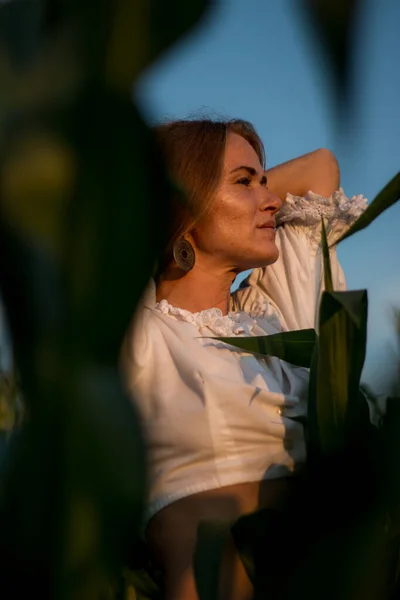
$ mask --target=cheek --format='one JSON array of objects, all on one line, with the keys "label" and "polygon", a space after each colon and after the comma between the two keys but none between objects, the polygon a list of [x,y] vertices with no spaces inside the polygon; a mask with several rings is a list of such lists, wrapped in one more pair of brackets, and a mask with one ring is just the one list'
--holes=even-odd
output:
[{"label": "cheek", "polygon": [[195,241],[199,248],[212,253],[228,251],[240,245],[246,244],[247,239],[253,239],[257,217],[257,199],[250,189],[240,188],[232,191],[231,190],[219,193],[209,214],[196,228],[193,234]]},{"label": "cheek", "polygon": [[251,192],[245,188],[239,188],[232,192],[221,193],[217,199],[213,210],[212,217],[213,223],[215,227],[222,231],[231,232],[240,228],[244,230],[254,224],[257,211],[257,204],[256,200]]}]

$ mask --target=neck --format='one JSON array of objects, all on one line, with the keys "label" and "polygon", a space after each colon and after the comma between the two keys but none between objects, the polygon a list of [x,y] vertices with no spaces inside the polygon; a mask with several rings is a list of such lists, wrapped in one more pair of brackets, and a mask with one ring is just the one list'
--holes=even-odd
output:
[{"label": "neck", "polygon": [[230,289],[236,275],[234,271],[230,269],[207,269],[196,263],[192,270],[186,273],[182,272],[178,267],[172,267],[165,272],[162,278],[157,284],[157,292],[156,297],[158,301],[165,299],[172,305],[189,311],[194,313],[211,308],[219,308],[225,316],[228,312],[230,293]]}]

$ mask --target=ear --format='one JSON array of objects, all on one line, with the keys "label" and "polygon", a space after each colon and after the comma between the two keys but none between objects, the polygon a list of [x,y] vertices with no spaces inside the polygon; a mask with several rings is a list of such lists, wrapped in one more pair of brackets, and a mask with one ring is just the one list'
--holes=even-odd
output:
[{"label": "ear", "polygon": [[199,247],[198,240],[198,236],[196,228],[192,228],[190,231],[184,234],[183,238],[189,242],[192,246],[195,252],[197,251]]}]

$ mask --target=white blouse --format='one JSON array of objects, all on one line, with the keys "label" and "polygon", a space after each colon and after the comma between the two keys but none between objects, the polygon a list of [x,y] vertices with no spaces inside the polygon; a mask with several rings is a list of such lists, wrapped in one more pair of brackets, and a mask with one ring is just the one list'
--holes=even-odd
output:
[{"label": "white blouse", "polygon": [[[286,203],[279,214],[276,240],[281,256],[274,265],[254,270],[246,282],[248,286],[232,293],[231,310],[226,317],[216,308],[194,313],[172,306],[165,300],[156,304],[154,281],[149,287],[123,343],[122,364],[126,384],[142,418],[148,453],[148,502],[147,519],[175,500],[198,492],[235,484],[290,475],[305,460],[306,452],[302,425],[292,418],[305,415],[308,390],[308,369],[292,365],[273,357],[261,358],[213,339],[217,336],[238,336],[269,335],[283,330],[315,327],[318,302],[322,291],[320,237],[321,214],[327,219],[328,240],[332,242],[359,216],[367,203],[361,195],[348,200],[341,189],[326,200],[310,192],[304,199],[288,195]],[[331,253],[335,289],[345,289],[345,281],[334,248]]]}]

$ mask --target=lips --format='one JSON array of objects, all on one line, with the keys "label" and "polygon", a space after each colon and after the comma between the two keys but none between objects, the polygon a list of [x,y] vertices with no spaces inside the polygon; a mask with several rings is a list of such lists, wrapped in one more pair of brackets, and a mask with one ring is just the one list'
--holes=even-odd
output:
[{"label": "lips", "polygon": [[276,229],[276,225],[275,221],[268,221],[258,227],[260,228],[266,228],[275,230]]}]

